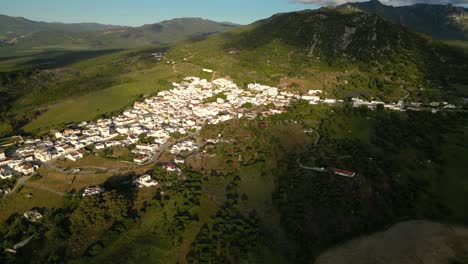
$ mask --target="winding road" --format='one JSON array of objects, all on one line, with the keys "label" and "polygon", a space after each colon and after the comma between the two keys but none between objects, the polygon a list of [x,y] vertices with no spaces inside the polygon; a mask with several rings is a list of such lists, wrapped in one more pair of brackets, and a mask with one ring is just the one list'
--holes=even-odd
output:
[{"label": "winding road", "polygon": [[[310,170],[318,171],[322,171],[321,168],[315,167],[311,167],[303,165],[300,161],[300,156],[296,161],[299,167],[303,169]],[[314,129],[310,129],[311,132],[315,133],[317,137],[316,138],[314,142],[314,146],[317,146],[319,142],[320,138],[320,134]]]}]

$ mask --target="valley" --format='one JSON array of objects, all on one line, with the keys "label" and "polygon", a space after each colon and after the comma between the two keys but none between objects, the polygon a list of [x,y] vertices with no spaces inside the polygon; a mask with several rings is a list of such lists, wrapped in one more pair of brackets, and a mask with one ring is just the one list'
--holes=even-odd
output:
[{"label": "valley", "polygon": [[[0,222],[0,263],[416,263],[463,263],[468,259],[467,242],[468,205],[464,195],[468,190],[466,174],[468,61],[463,39],[451,25],[450,35],[440,35],[446,24],[429,33],[413,27],[414,21],[428,21],[427,12],[435,12],[442,17],[465,9],[427,5],[424,13],[415,6],[394,8],[370,2],[276,14],[245,26],[194,18],[177,19],[136,27],[112,26],[100,24],[54,24],[0,16],[0,36],[19,40],[0,47]],[[412,17],[396,23],[390,18],[397,15]]]}]

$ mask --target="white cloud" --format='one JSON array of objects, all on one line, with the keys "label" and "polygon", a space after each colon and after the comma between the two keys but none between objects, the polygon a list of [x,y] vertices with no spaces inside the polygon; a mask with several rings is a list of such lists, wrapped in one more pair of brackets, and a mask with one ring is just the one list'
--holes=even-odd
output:
[{"label": "white cloud", "polygon": [[[386,5],[399,6],[411,5],[419,3],[432,4],[452,4],[456,5],[461,4],[468,4],[468,0],[381,0],[379,1]],[[308,4],[327,5],[339,5],[344,4],[350,2],[364,2],[361,0],[307,0],[291,0],[289,1]]]}]

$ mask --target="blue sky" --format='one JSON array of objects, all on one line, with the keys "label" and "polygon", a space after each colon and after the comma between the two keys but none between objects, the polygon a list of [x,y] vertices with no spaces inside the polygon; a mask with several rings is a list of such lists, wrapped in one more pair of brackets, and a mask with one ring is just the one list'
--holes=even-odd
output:
[{"label": "blue sky", "polygon": [[[144,24],[180,17],[201,17],[219,21],[228,21],[243,24],[247,24],[260,19],[268,17],[275,13],[318,8],[317,4],[305,4],[297,2],[320,3],[333,3],[340,4],[348,0],[0,0],[0,14],[12,16],[21,16],[32,20],[52,22],[95,22],[108,24],[138,26]],[[410,4],[415,2],[436,3],[443,1],[455,3],[467,3],[468,0],[382,0],[388,3],[399,2]]]},{"label": "blue sky", "polygon": [[148,23],[154,23],[162,20],[180,17],[201,17],[221,21],[227,21],[246,24],[262,18],[268,17],[275,13],[306,9],[307,8],[318,8],[314,5],[296,3],[286,0],[125,0],[4,0],[0,0],[0,14],[12,16],[21,16],[32,20],[64,22],[95,22],[111,24],[136,26]]}]

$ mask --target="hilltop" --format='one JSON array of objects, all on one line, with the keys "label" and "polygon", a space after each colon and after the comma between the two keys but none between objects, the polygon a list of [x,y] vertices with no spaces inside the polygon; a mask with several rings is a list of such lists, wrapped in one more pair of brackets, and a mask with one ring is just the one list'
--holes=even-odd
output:
[{"label": "hilltop", "polygon": [[[393,24],[371,13],[337,10],[337,9],[304,10],[300,12],[278,14],[247,26],[243,26],[224,33],[213,35],[205,39],[193,39],[164,47],[163,49],[167,61],[174,61],[176,65],[149,59],[151,53],[161,48],[147,48],[131,52],[82,52],[50,56],[34,60],[36,67],[50,69],[46,71],[39,70],[33,74],[4,74],[3,86],[10,87],[8,90],[14,93],[14,101],[8,101],[16,109],[24,109],[24,107],[47,106],[49,103],[59,103],[65,98],[109,88],[123,81],[127,82],[135,77],[125,78],[120,73],[125,72],[125,76],[141,76],[141,78],[161,79],[159,75],[147,76],[145,69],[162,68],[164,73],[172,72],[176,76],[182,74],[182,70],[204,67],[216,70],[217,76],[228,76],[240,84],[259,82],[301,92],[311,88],[324,90],[329,96],[345,99],[357,95],[365,98],[378,98],[386,101],[397,101],[407,94],[423,102],[442,98],[449,101],[458,100],[466,88],[467,78],[464,73],[467,71],[466,56],[441,43],[435,42],[402,26]],[[89,58],[80,63],[92,66],[86,69],[87,75],[80,74],[85,69],[74,66],[85,54]],[[162,31],[160,25],[144,25],[145,30]],[[61,112],[61,117],[70,111],[70,106]],[[69,86],[72,83],[81,83],[72,89]],[[60,122],[74,120],[63,118]],[[174,23],[164,22],[165,27]],[[108,53],[115,53],[115,55],[103,56]],[[42,94],[50,93],[46,99]],[[19,65],[28,65],[28,61]],[[90,76],[101,76],[97,79]],[[105,109],[99,106],[96,109]]]},{"label": "hilltop", "polygon": [[94,23],[80,23],[74,24],[38,22],[20,18],[10,17],[2,15],[0,18],[0,39],[3,39],[4,44],[0,46],[0,55],[3,53],[11,55],[12,52],[18,51],[25,52],[30,51],[53,50],[102,49],[133,48],[157,44],[158,43],[171,43],[190,38],[204,37],[211,34],[228,30],[239,26],[228,22],[217,22],[200,18],[178,18],[157,23],[144,25],[140,27],[116,26],[103,25]]},{"label": "hilltop", "polygon": [[260,81],[275,85],[309,87],[323,88],[336,96],[347,97],[350,93],[357,92],[373,97],[384,97],[395,100],[401,94],[421,89],[452,90],[453,85],[467,83],[463,73],[467,69],[466,57],[442,43],[436,42],[399,25],[392,24],[376,15],[367,13],[332,9],[320,9],[278,14],[250,25],[194,43],[177,45],[169,54],[183,59],[180,54],[187,57],[192,54],[191,60],[211,68],[216,68],[223,73],[242,82],[251,81]]},{"label": "hilltop", "polygon": [[350,3],[343,5],[337,8],[344,8],[349,7],[378,15],[396,24],[399,24],[417,32],[423,33],[436,39],[445,40],[468,40],[468,11],[466,8],[450,5],[419,4],[408,6],[395,7],[385,5],[377,0],[372,0],[367,2],[362,2]]},{"label": "hilltop", "polygon": [[43,22],[30,20],[22,17],[13,17],[5,15],[0,14],[0,38],[6,39],[10,39],[24,35],[30,34],[43,31],[55,31],[76,32],[80,32],[101,30],[105,30],[114,28],[118,28],[121,26],[107,25],[96,23],[53,23]]},{"label": "hilltop", "polygon": [[[278,14],[252,24],[207,36],[199,34],[177,43],[157,44],[129,50],[111,49],[51,52],[0,59],[0,120],[0,135],[22,134],[24,138],[5,138],[0,161],[22,171],[9,174],[4,169],[0,189],[6,191],[0,207],[1,238],[0,262],[5,263],[147,263],[311,263],[325,250],[349,239],[381,230],[404,219],[428,219],[432,221],[467,224],[468,210],[465,194],[468,189],[464,160],[468,153],[465,94],[468,90],[467,57],[451,47],[370,13],[352,9],[323,8]],[[210,22],[198,19],[183,19],[135,28],[107,29],[112,40],[127,31],[129,44],[139,34],[156,34],[193,22],[210,31]],[[451,260],[462,263],[468,258],[466,250],[459,247],[466,238],[466,234],[459,237],[447,236]],[[418,247],[402,248],[405,255],[420,256]],[[372,100],[373,109],[358,106]],[[53,31],[59,38],[70,35]],[[26,166],[30,162],[40,167]]]}]

